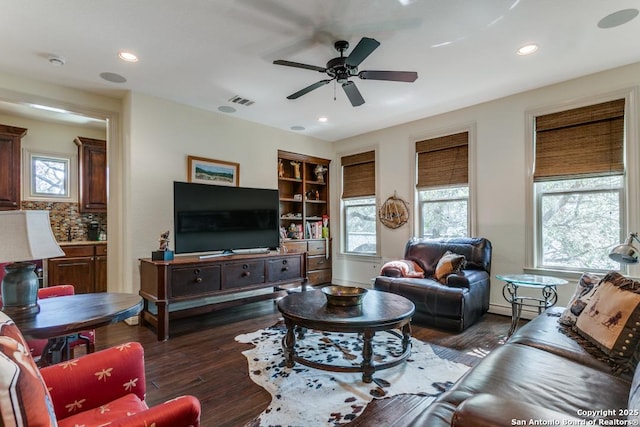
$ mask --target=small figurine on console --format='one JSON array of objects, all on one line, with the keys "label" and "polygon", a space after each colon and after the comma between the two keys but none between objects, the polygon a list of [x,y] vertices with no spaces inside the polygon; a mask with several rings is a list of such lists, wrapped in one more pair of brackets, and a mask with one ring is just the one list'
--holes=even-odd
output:
[{"label": "small figurine on console", "polygon": [[159,240],[160,244],[158,250],[152,252],[152,260],[157,261],[169,261],[174,259],[174,252],[170,250],[168,246],[169,242],[169,237],[170,231],[168,230],[161,234]]},{"label": "small figurine on console", "polygon": [[169,236],[170,232],[168,229],[166,232],[162,233],[159,240],[160,244],[159,249],[161,251],[166,251],[168,250]]}]

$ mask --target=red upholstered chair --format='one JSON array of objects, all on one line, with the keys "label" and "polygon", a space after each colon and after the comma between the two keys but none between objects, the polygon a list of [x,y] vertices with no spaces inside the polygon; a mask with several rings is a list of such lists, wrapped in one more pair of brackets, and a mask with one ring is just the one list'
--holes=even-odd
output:
[{"label": "red upholstered chair", "polygon": [[0,425],[31,426],[49,426],[72,427],[77,426],[198,427],[200,418],[200,402],[194,396],[182,396],[151,408],[144,401],[146,389],[143,348],[139,343],[127,343],[44,368],[38,369],[19,330],[9,317],[0,311]]},{"label": "red upholstered chair", "polygon": [[[86,346],[86,353],[91,353],[95,351],[95,330],[87,330],[79,333],[77,338],[69,341],[68,344],[73,357],[75,347],[76,348],[82,345]],[[38,289],[38,298],[43,299],[70,295],[74,295],[75,291],[74,286],[69,284],[63,284]],[[47,343],[47,339],[29,339],[27,341],[30,347],[32,356],[37,359],[41,356]]]}]

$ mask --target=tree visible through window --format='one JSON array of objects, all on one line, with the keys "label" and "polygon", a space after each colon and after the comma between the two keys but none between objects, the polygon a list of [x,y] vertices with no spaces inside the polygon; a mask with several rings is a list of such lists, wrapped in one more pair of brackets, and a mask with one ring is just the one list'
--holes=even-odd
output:
[{"label": "tree visible through window", "polygon": [[358,199],[347,199],[343,201],[346,228],[345,231],[345,251],[355,253],[376,254],[376,204],[375,198],[360,198]]},{"label": "tree visible through window", "polygon": [[619,268],[619,264],[613,261],[607,256],[612,244],[620,240],[622,219],[623,181],[622,176],[574,179],[536,183],[536,189],[541,229],[540,238],[541,258],[541,267],[581,269],[587,267],[591,269],[606,270]]},{"label": "tree visible through window", "polygon": [[468,186],[461,186],[437,189],[424,190],[418,191],[420,206],[420,232],[421,237],[437,238],[446,237],[462,237],[468,235],[468,199],[469,195]]},{"label": "tree visible through window", "polygon": [[69,197],[69,160],[65,159],[33,155],[31,158],[31,196],[48,196]]}]

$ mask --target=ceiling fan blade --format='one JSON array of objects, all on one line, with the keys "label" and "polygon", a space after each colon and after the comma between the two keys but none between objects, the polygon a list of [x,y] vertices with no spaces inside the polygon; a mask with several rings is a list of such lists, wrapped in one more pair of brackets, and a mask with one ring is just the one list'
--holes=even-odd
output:
[{"label": "ceiling fan blade", "polygon": [[356,67],[374,51],[380,44],[377,40],[371,38],[363,37],[350,54],[347,58],[345,62],[348,66]]},{"label": "ceiling fan blade", "polygon": [[370,71],[368,70],[359,72],[358,75],[361,79],[382,80],[404,82],[413,82],[418,78],[417,72],[403,71]]},{"label": "ceiling fan blade", "polygon": [[327,84],[333,80],[331,79],[325,79],[327,80],[322,80],[317,82],[294,93],[288,96],[287,95],[287,99],[296,99],[303,95],[304,95],[309,92]]},{"label": "ceiling fan blade", "polygon": [[352,106],[356,107],[361,105],[365,102],[354,82],[350,81],[341,84],[344,90],[352,105]]},{"label": "ceiling fan blade", "polygon": [[326,68],[317,66],[311,65],[295,62],[283,60],[274,60],[273,64],[293,67],[312,70],[322,72],[326,72]]}]

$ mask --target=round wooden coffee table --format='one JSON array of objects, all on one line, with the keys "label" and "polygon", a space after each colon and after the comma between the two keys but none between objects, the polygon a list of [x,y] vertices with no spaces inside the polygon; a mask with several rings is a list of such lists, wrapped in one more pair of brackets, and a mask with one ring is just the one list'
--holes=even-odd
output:
[{"label": "round wooden coffee table", "polygon": [[[284,318],[287,329],[283,344],[286,366],[290,368],[297,362],[310,367],[324,370],[340,372],[363,372],[363,382],[370,383],[376,370],[386,369],[402,363],[411,354],[411,333],[410,322],[415,310],[414,304],[409,300],[399,295],[369,289],[361,305],[342,307],[327,304],[325,295],[318,290],[290,294],[278,302],[278,308]],[[330,332],[361,333],[363,337],[362,362],[361,366],[343,366],[326,364],[308,360],[296,355],[296,329],[300,339],[304,336],[304,328]],[[394,335],[401,339],[403,353],[397,358],[386,363],[374,364],[372,360],[373,352],[372,338],[377,331],[385,331]],[[402,333],[398,333],[393,329],[400,329]]]}]

